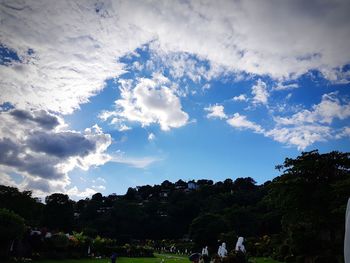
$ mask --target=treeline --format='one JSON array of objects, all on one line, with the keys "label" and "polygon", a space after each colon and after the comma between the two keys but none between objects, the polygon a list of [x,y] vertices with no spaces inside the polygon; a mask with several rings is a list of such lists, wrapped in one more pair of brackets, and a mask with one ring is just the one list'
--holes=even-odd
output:
[{"label": "treeline", "polygon": [[259,186],[252,178],[227,179],[222,182],[214,182],[210,180],[202,180],[186,182],[181,180],[174,182],[165,181],[160,185],[129,188],[125,195],[114,195],[104,196],[98,193],[89,198],[75,202],[63,194],[53,194],[46,197],[44,204],[33,198],[30,191],[21,192],[14,188],[0,185],[0,207],[12,211],[24,219],[27,226],[55,233],[61,231],[66,233],[81,232],[92,238],[99,236],[116,240],[119,244],[132,243],[138,240],[173,240],[169,245],[193,241],[195,250],[208,244],[210,253],[216,252],[219,240],[228,243],[229,250],[233,249],[237,236],[247,237],[247,250],[251,255],[272,256],[278,259],[293,262],[313,262],[317,259],[335,263],[342,260],[344,232],[344,219],[347,200],[350,195],[350,153],[332,152],[323,155],[317,151],[303,153],[295,159],[287,158],[283,164],[276,167],[281,172],[280,176]]}]

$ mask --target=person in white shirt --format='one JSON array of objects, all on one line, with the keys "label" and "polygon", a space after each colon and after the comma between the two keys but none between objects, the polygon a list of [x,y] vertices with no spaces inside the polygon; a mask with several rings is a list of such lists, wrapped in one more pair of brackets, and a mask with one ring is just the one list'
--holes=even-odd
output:
[{"label": "person in white shirt", "polygon": [[223,244],[219,247],[218,252],[219,257],[222,258],[226,257],[227,255],[226,243],[221,243]]},{"label": "person in white shirt", "polygon": [[208,247],[207,246],[202,249],[202,253],[200,254],[208,256]]},{"label": "person in white shirt", "polygon": [[239,237],[236,244],[235,251],[237,252],[239,251],[244,253],[246,252],[245,247],[243,244],[244,240],[244,238],[243,237]]}]

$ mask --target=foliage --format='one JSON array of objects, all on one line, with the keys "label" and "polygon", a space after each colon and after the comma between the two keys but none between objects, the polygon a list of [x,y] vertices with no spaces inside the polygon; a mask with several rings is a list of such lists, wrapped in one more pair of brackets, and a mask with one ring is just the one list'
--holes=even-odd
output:
[{"label": "foliage", "polygon": [[13,212],[6,209],[4,209],[0,208],[0,242],[2,243],[4,242],[8,242],[12,240],[21,238],[24,233],[25,229],[24,219],[18,215]]},{"label": "foliage", "polygon": [[195,243],[199,245],[199,248],[206,246],[214,247],[216,244],[220,234],[228,230],[228,224],[222,216],[213,214],[205,214],[194,219],[190,227],[190,233],[193,238]]},{"label": "foliage", "polygon": [[[343,230],[345,209],[345,205],[350,194],[350,153],[333,152],[326,154],[319,154],[318,151],[306,152],[294,159],[287,158],[283,164],[276,167],[283,171],[283,175],[275,179],[271,184],[269,194],[265,197],[272,204],[274,208],[280,210],[283,215],[282,222],[283,235],[285,242],[284,246],[289,248],[288,255],[279,255],[287,257],[294,255],[302,255],[306,258],[312,259],[319,255],[342,255]],[[279,251],[285,251],[284,248]]]},{"label": "foliage", "polygon": [[6,209],[4,209],[0,208],[0,258],[6,258],[8,255],[9,246],[11,246],[11,243],[15,241],[16,239],[20,239],[23,235],[25,231],[25,228],[24,219],[18,215],[13,212]]},{"label": "foliage", "polygon": [[68,231],[72,230],[72,228],[74,217],[74,209],[73,205],[74,205],[73,201],[69,199],[68,195],[56,193],[49,196],[47,196],[45,200],[46,204],[44,208],[43,219],[43,224],[51,229],[55,229],[59,230]]},{"label": "foliage", "polygon": [[343,237],[344,217],[347,199],[350,195],[350,154],[337,152],[321,154],[317,151],[303,153],[295,158],[287,158],[283,164],[275,167],[281,171],[281,176],[258,186],[252,178],[227,179],[222,182],[207,180],[191,181],[196,187],[189,187],[188,182],[180,180],[174,183],[167,181],[155,186],[146,185],[128,189],[125,195],[112,194],[106,197],[98,193],[89,198],[75,202],[63,194],[52,194],[46,198],[46,204],[42,204],[32,197],[30,192],[21,192],[12,187],[0,186],[0,207],[12,209],[26,220],[30,226],[43,226],[53,233],[77,231],[68,237],[68,246],[63,236],[55,237],[57,244],[49,245],[49,241],[39,241],[43,254],[51,245],[55,251],[62,250],[61,255],[79,257],[87,255],[88,246],[96,253],[103,255],[116,251],[122,255],[134,256],[150,255],[153,249],[158,251],[162,248],[176,247],[176,251],[199,251],[205,245],[209,245],[209,253],[214,254],[217,250],[219,242],[227,242],[228,250],[232,251],[238,236],[244,236],[246,248],[251,256],[272,256],[282,261],[289,261],[293,260],[298,262],[322,260],[333,255],[341,260]]},{"label": "foliage", "polygon": [[27,225],[33,226],[37,226],[40,224],[40,220],[42,212],[44,206],[39,199],[32,197],[32,193],[30,191],[26,191],[20,192],[17,188],[6,186],[0,185],[0,208],[5,208],[9,210],[14,212],[26,220]]}]

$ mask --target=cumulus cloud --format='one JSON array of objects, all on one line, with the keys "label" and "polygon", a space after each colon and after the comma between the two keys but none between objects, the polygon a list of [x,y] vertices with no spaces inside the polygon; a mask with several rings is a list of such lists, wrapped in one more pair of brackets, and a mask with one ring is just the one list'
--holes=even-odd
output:
[{"label": "cumulus cloud", "polygon": [[336,136],[337,139],[340,139],[344,137],[350,137],[350,127],[343,127],[340,131]]},{"label": "cumulus cloud", "polygon": [[101,114],[101,118],[105,120],[112,117],[112,121],[120,123],[124,121],[140,123],[143,126],[148,126],[152,124],[159,124],[162,130],[166,131],[175,128],[181,127],[187,124],[189,118],[187,113],[183,111],[179,97],[175,93],[174,89],[172,89],[169,83],[169,80],[163,76],[155,75],[152,79],[146,78],[140,78],[136,80],[136,84],[134,87],[132,81],[120,81],[120,86],[121,98],[115,101],[116,109],[115,111],[105,112]]},{"label": "cumulus cloud", "polygon": [[[345,98],[340,98],[337,92],[332,92],[322,96],[321,102],[312,106],[311,109],[304,109],[299,112],[287,117],[275,116],[274,119],[273,128],[268,127],[264,127],[247,119],[247,116],[235,112],[232,116],[224,114],[227,118],[226,122],[234,128],[251,130],[284,144],[297,147],[299,150],[303,150],[307,147],[317,142],[323,142],[332,139],[339,139],[350,136],[350,128],[346,126],[344,127],[334,127],[332,124],[336,119],[343,120],[350,118],[350,102]],[[224,111],[223,107],[211,112],[216,116]]]},{"label": "cumulus cloud", "polygon": [[[117,129],[121,132],[127,131],[132,129],[132,128],[122,123],[121,123],[119,128]],[[112,124],[115,124],[113,122],[112,120]]]},{"label": "cumulus cloud", "polygon": [[69,131],[65,132],[54,133],[44,132],[37,132],[30,135],[26,142],[27,145],[30,150],[54,156],[61,158],[66,158],[70,156],[86,156],[91,152],[95,150],[95,143],[86,138],[84,135],[77,132],[72,132]]},{"label": "cumulus cloud", "polygon": [[[1,29],[0,41],[5,47],[13,49],[18,55],[21,61],[14,61],[5,65],[0,65],[0,81],[2,88],[0,103],[10,102],[18,108],[25,109],[35,108],[59,112],[64,114],[73,112],[82,103],[87,103],[89,98],[103,89],[105,80],[117,76],[123,72],[122,67],[115,59],[140,45],[141,35],[135,34],[132,29],[121,33],[118,28],[115,16],[102,18],[96,11],[93,1],[87,2],[83,5],[66,1],[59,2],[31,1],[2,1],[1,6]],[[109,32],[114,32],[111,38]]]},{"label": "cumulus cloud", "polygon": [[310,110],[305,109],[295,114],[290,117],[276,117],[275,120],[278,124],[285,125],[301,125],[305,123],[314,123],[331,124],[335,118],[336,119],[343,120],[350,117],[350,103],[347,103],[343,100],[342,102],[337,96],[337,92],[332,92],[334,93],[324,94],[320,103],[312,106],[312,109]]},{"label": "cumulus cloud", "polygon": [[308,146],[318,141],[325,141],[329,139],[338,139],[346,136],[347,132],[346,127],[342,128],[334,128],[331,124],[335,119],[344,120],[350,117],[350,103],[343,99],[338,98],[338,93],[335,92],[322,95],[321,103],[313,105],[310,110],[305,109],[288,117],[275,117],[276,127],[269,131],[265,135],[271,137],[277,141],[291,145],[297,146],[299,150],[303,150]]},{"label": "cumulus cloud", "polygon": [[65,193],[69,195],[70,197],[82,199],[81,198],[91,197],[92,195],[97,193],[97,191],[96,190],[91,188],[87,188],[82,191],[80,190],[75,186],[73,187],[68,189]]},{"label": "cumulus cloud", "polygon": [[[103,88],[106,79],[120,76],[123,71],[123,64],[117,60],[147,43],[152,43],[153,51],[162,57],[174,54],[181,54],[170,58],[173,70],[170,74],[177,76],[189,74],[190,78],[197,82],[198,77],[207,78],[225,72],[268,75],[276,79],[284,79],[295,78],[311,70],[319,70],[328,79],[337,81],[348,80],[349,74],[341,68],[349,62],[350,47],[348,43],[350,23],[349,12],[349,1],[325,1],[321,0],[303,1],[277,1],[270,0],[262,2],[236,1],[223,1],[208,3],[197,1],[146,1],[105,1],[97,4],[93,1],[76,2],[68,1],[1,1],[1,28],[0,41],[3,47],[15,54],[19,58],[0,65],[0,82],[2,89],[0,96],[0,103],[9,102],[21,109],[43,109],[67,114],[72,112]],[[210,70],[206,74],[204,66],[193,61],[193,56],[207,62]]]},{"label": "cumulus cloud", "polygon": [[[55,189],[68,190],[69,180],[67,173],[76,167],[87,170],[91,165],[100,165],[112,158],[104,152],[111,143],[111,137],[96,126],[81,132],[68,130],[60,116],[72,113],[104,88],[106,79],[118,78],[127,70],[120,59],[147,44],[154,59],[143,65],[134,62],[133,69],[151,68],[158,60],[169,68],[169,75],[175,79],[185,77],[197,83],[203,80],[207,81],[220,75],[266,75],[282,83],[288,83],[311,70],[319,70],[327,80],[339,83],[348,83],[350,74],[343,66],[350,63],[350,46],[348,42],[350,34],[350,2],[345,0],[333,1],[315,0],[307,1],[221,1],[204,3],[200,1],[105,1],[97,3],[93,0],[81,1],[5,0],[0,3],[0,45],[7,55],[0,63],[0,105],[10,102],[16,109],[5,112],[2,105],[0,116],[1,169],[9,169],[24,175],[27,186],[36,186],[42,190]],[[120,131],[127,131],[131,121],[146,126],[158,123],[163,131],[181,127],[188,123],[189,116],[181,107],[181,91],[159,75],[151,78],[140,78],[135,81],[119,79],[121,96],[116,102],[115,111],[101,113],[101,119],[110,119]],[[303,148],[312,143],[335,135],[328,130],[334,119],[345,120],[349,115],[349,105],[332,94],[327,94],[322,99],[321,103],[292,116],[279,116],[275,118],[276,127],[268,132],[259,125],[248,120],[246,116],[237,113],[225,120],[233,127],[252,130],[288,144]],[[269,92],[264,82],[260,80],[252,88],[252,102],[256,105],[268,105]],[[280,84],[274,90],[297,88],[294,84]],[[213,116],[225,119],[225,112],[217,108]],[[139,167],[144,167],[150,160],[138,160]],[[67,142],[82,148],[78,149],[68,149]],[[78,188],[69,188],[71,194],[79,195]],[[91,194],[95,190],[86,188],[83,194]],[[50,180],[50,186],[45,185],[44,179]],[[247,98],[237,96],[242,101]]]},{"label": "cumulus cloud", "polygon": [[240,94],[239,96],[235,96],[231,99],[234,101],[248,101],[248,99],[245,94]]},{"label": "cumulus cloud", "polygon": [[208,111],[207,118],[215,118],[226,119],[227,117],[225,113],[224,112],[224,107],[221,105],[214,105],[205,108],[205,111]]},{"label": "cumulus cloud", "polygon": [[253,96],[252,100],[253,104],[257,105],[260,104],[266,105],[268,101],[269,94],[266,83],[259,79],[256,83],[252,88],[252,92],[251,92]]},{"label": "cumulus cloud", "polygon": [[98,191],[103,191],[107,188],[103,185],[93,185],[92,188],[96,189]]},{"label": "cumulus cloud", "polygon": [[285,84],[284,84],[280,82],[279,81],[275,87],[273,87],[273,90],[278,91],[286,90],[290,90],[299,88],[299,85],[297,83]]},{"label": "cumulus cloud", "polygon": [[33,122],[40,126],[41,127],[50,130],[56,127],[62,123],[60,122],[62,122],[58,116],[55,116],[47,112],[42,110],[38,111],[32,113],[28,111],[16,109],[10,111],[10,115],[11,115],[20,122]]},{"label": "cumulus cloud", "polygon": [[211,87],[212,86],[208,83],[204,84],[202,87],[202,91],[205,91],[210,89]]},{"label": "cumulus cloud", "polygon": [[242,115],[238,114],[240,113],[235,113],[232,117],[227,120],[227,123],[233,127],[235,128],[242,129],[247,129],[252,130],[257,133],[261,133],[264,131],[262,127],[259,125],[253,122],[248,120],[246,116]]},{"label": "cumulus cloud", "polygon": [[296,146],[300,150],[304,150],[308,146],[316,142],[321,141],[325,141],[333,137],[330,127],[315,125],[300,125],[302,126],[288,127],[278,127],[266,132],[265,135],[272,138],[277,141],[288,145],[292,145]]},{"label": "cumulus cloud", "polygon": [[7,173],[15,173],[20,174],[23,178],[22,182],[17,185],[22,189],[34,189],[39,196],[54,191],[64,192],[71,183],[67,173],[77,167],[86,170],[95,165],[102,165],[112,158],[105,152],[111,143],[111,138],[109,134],[104,134],[102,130],[96,125],[81,132],[56,129],[59,127],[64,127],[57,116],[48,113],[44,111],[29,111],[13,109],[5,112],[0,112],[0,120],[3,125],[0,131],[0,164],[2,172],[7,169]]}]

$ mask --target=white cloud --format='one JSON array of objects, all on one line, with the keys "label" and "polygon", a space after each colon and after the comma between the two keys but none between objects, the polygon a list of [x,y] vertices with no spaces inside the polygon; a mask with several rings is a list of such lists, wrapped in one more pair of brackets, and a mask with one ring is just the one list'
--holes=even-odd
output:
[{"label": "white cloud", "polygon": [[169,130],[172,128],[178,128],[187,124],[188,120],[188,114],[182,110],[180,99],[175,94],[173,89],[164,85],[169,85],[169,80],[163,76],[158,75],[154,75],[152,79],[142,78],[138,79],[134,88],[132,86],[130,81],[120,81],[121,86],[120,88],[121,98],[116,101],[116,111],[101,114],[103,119],[113,116],[117,117],[118,122],[126,121],[139,123],[143,126],[148,126],[151,124],[159,124],[162,130]]},{"label": "white cloud", "polygon": [[247,129],[252,130],[257,133],[261,133],[265,131],[263,129],[260,125],[256,124],[255,123],[248,120],[247,120],[246,116],[242,115],[238,114],[240,113],[235,113],[232,117],[227,120],[227,123],[233,127],[235,128],[242,129]]},{"label": "white cloud", "polygon": [[240,94],[239,96],[235,96],[232,98],[234,102],[235,101],[248,101],[248,99],[245,94]]},{"label": "white cloud", "polygon": [[[295,146],[299,150],[303,150],[316,142],[322,142],[334,139],[339,139],[350,136],[350,128],[346,126],[344,127],[337,127],[331,126],[335,119],[344,120],[350,118],[350,103],[346,98],[339,98],[337,91],[323,95],[320,103],[312,106],[311,109],[304,109],[288,117],[275,116],[274,119],[273,128],[265,128],[258,124],[248,120],[246,116],[236,113],[231,117],[226,120],[228,124],[235,128],[252,130],[281,143],[291,146]],[[281,111],[285,111],[285,106],[284,104]]]},{"label": "white cloud", "polygon": [[276,127],[273,129],[265,133],[265,135],[271,137],[277,141],[291,145],[297,146],[299,150],[303,150],[308,146],[318,141],[325,141],[329,139],[338,139],[346,136],[347,132],[346,126],[340,129],[332,127],[332,123],[335,119],[344,120],[350,117],[350,103],[343,99],[339,99],[336,93],[323,94],[320,104],[314,104],[310,110],[305,109],[299,112],[294,114],[290,117],[275,117]]},{"label": "white cloud", "polygon": [[269,94],[266,83],[259,79],[256,84],[252,87],[252,95],[254,96],[252,100],[253,104],[257,105],[260,104],[266,105],[268,101]]},{"label": "white cloud", "polygon": [[152,51],[152,60],[158,61],[158,64],[169,69],[169,75],[176,79],[180,79],[186,77],[193,81],[193,82],[198,83],[202,80],[207,80],[214,76],[212,74],[215,72],[211,70],[203,65],[202,65],[201,61],[187,53],[179,52],[172,52],[168,53],[164,52],[160,48],[158,43],[153,42],[151,45]]},{"label": "white cloud", "polygon": [[103,191],[107,188],[103,185],[93,185],[92,188],[96,189],[98,191]]},{"label": "white cloud", "polygon": [[332,138],[331,128],[329,127],[317,125],[313,125],[302,125],[294,127],[285,127],[275,128],[271,130],[266,132],[265,135],[272,138],[277,141],[285,144],[297,146],[298,150],[304,150],[308,146],[316,142],[321,141],[325,141],[328,139]]},{"label": "white cloud", "polygon": [[211,87],[212,86],[208,83],[204,84],[202,87],[202,91],[205,91],[210,89]]},{"label": "white cloud", "polygon": [[350,137],[350,127],[343,127],[340,131],[336,136],[337,139],[340,139],[344,137]]},{"label": "white cloud", "polygon": [[99,181],[103,183],[106,183],[106,180],[105,179],[101,177],[97,177],[96,180],[97,181]]},{"label": "white cloud", "polygon": [[149,133],[148,138],[149,141],[151,141],[155,140],[156,137],[155,137],[154,133]]},{"label": "white cloud", "polygon": [[113,162],[127,165],[135,168],[144,169],[148,167],[154,163],[159,161],[162,159],[155,157],[129,157],[125,156],[125,154],[121,152],[117,152],[117,154],[115,154],[111,160]]},{"label": "white cloud", "polygon": [[343,120],[350,117],[350,103],[343,102],[337,97],[337,93],[330,93],[328,94],[324,94],[320,103],[312,106],[312,110],[303,110],[295,114],[290,117],[276,117],[275,120],[278,124],[285,125],[300,125],[306,123],[314,123],[331,124],[334,119],[338,119]]},{"label": "white cloud", "polygon": [[[0,65],[0,105],[7,101],[30,115],[18,115],[1,114],[0,138],[12,158],[2,155],[3,166],[25,176],[26,185],[49,189],[38,175],[49,174],[61,181],[50,179],[49,188],[64,191],[70,183],[67,173],[76,167],[84,169],[107,162],[111,157],[105,153],[112,140],[96,126],[83,132],[69,131],[60,116],[73,112],[104,88],[106,79],[120,77],[126,68],[118,60],[128,54],[135,54],[134,49],[149,44],[151,52],[167,67],[174,78],[187,77],[197,83],[203,80],[209,80],[222,74],[241,76],[241,73],[266,75],[285,83],[311,70],[318,70],[330,81],[346,84],[349,80],[349,72],[342,71],[342,67],[350,62],[349,30],[350,26],[349,1],[342,0],[325,2],[321,0],[301,1],[224,1],[203,3],[199,1],[106,1],[97,3],[89,0],[84,2],[31,0],[21,1],[4,1],[0,2],[0,43],[18,54],[19,60]],[[127,122],[137,122],[144,126],[158,123],[163,130],[181,127],[188,123],[189,115],[182,110],[180,98],[182,92],[159,75],[151,79],[121,80],[121,96],[116,102],[116,110],[101,114],[102,119],[111,119],[122,130],[128,129]],[[318,105],[289,117],[276,117],[277,126],[266,135],[278,140],[303,148],[312,143],[330,137],[329,127],[335,119],[344,120],[349,117],[349,104],[328,93]],[[75,138],[82,141],[86,151],[80,152],[78,148],[69,155],[66,147],[60,148],[61,153],[46,152],[35,143],[39,137],[49,141]],[[259,133],[265,130],[237,113],[227,121],[232,127],[250,129]],[[266,84],[259,79],[252,91],[254,104],[267,104],[269,95]],[[152,68],[158,61],[147,61],[145,65],[134,63],[133,69]],[[148,158],[139,160],[126,160],[143,168],[152,161]],[[281,85],[274,89],[296,88],[295,84]],[[31,138],[31,146],[41,150],[27,149],[27,138]],[[215,113],[218,117],[226,118],[223,110]],[[77,188],[70,188],[72,193],[79,194]],[[92,193],[92,189],[85,189],[84,194]],[[68,154],[62,159],[57,154]],[[49,130],[50,125],[56,126]]]},{"label": "white cloud", "polygon": [[124,124],[121,124],[119,129],[118,130],[122,132],[125,131],[131,130],[131,127],[128,126]]},{"label": "white cloud", "polygon": [[295,89],[299,88],[299,85],[297,83],[285,84],[284,84],[280,82],[279,81],[275,87],[274,86],[272,90],[278,91],[287,90]]},{"label": "white cloud", "polygon": [[90,197],[93,195],[97,193],[97,191],[93,189],[89,188],[84,189],[86,190],[81,191],[75,186],[66,191],[65,194],[67,194],[74,199],[78,199]]},{"label": "white cloud", "polygon": [[[162,57],[180,53],[180,58],[171,58],[175,76],[187,75],[196,82],[200,78],[210,78],[224,72],[268,75],[277,79],[295,78],[311,70],[320,70],[326,78],[339,82],[349,79],[348,73],[341,71],[342,66],[349,63],[350,46],[348,44],[350,21],[348,14],[349,1],[342,0],[325,3],[321,0],[303,1],[277,1],[269,0],[262,2],[236,1],[225,1],[206,3],[195,1],[186,2],[180,1],[106,1],[98,4],[94,1],[75,2],[69,1],[16,1],[2,1],[1,6],[1,43],[17,53],[21,61],[14,61],[0,66],[0,83],[2,88],[0,103],[9,102],[22,109],[36,108],[50,110],[66,114],[72,112],[103,88],[106,79],[120,76],[123,71],[123,66],[117,59],[152,41],[153,51]],[[208,62],[209,70],[193,61],[193,56]]]},{"label": "white cloud", "polygon": [[9,170],[5,168],[8,168],[0,165],[0,183],[1,185],[5,185],[13,187],[16,187],[17,185],[17,184],[13,179],[11,176],[9,176],[7,171],[5,170]]},{"label": "white cloud", "polygon": [[215,118],[226,119],[227,117],[225,113],[224,112],[224,107],[221,105],[214,105],[205,108],[205,111],[208,111],[207,118]]}]

